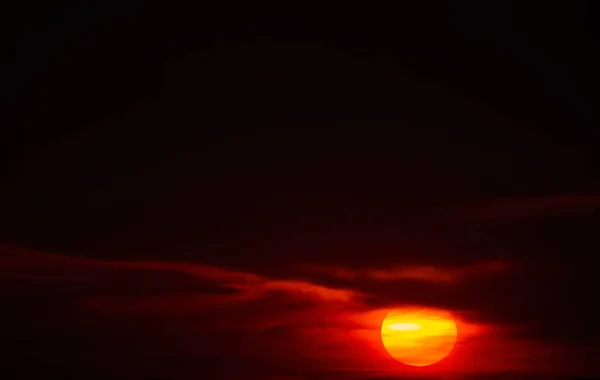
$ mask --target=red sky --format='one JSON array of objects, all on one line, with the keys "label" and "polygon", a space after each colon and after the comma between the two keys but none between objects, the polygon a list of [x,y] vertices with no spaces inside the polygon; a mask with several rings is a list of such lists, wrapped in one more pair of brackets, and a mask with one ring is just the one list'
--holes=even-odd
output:
[{"label": "red sky", "polygon": [[[540,87],[530,71],[520,72],[494,54],[451,66],[449,51],[402,64],[405,51],[421,51],[409,43],[388,58],[342,47],[344,43],[281,43],[274,39],[220,44],[182,56],[156,69],[160,90],[144,88],[130,104],[118,97],[131,75],[151,88],[139,61],[133,60],[116,82],[111,82],[106,47],[115,45],[151,60],[161,41],[143,54],[130,48],[136,31],[121,42],[87,43],[62,63],[62,70],[30,95],[39,97],[39,110],[25,101],[23,120],[38,127],[22,153],[15,139],[0,190],[0,371],[28,376],[55,371],[86,379],[346,379],[569,379],[576,375],[600,375],[600,316],[596,302],[600,191],[596,153],[585,138],[578,143],[557,138],[556,130],[575,132],[579,118],[544,101],[558,86],[552,59],[538,58],[553,77]],[[449,358],[429,368],[412,369],[388,358],[379,339],[379,327],[387,309],[410,306],[438,307],[454,313],[460,338]],[[452,83],[416,69],[446,62],[462,84],[467,72],[489,79],[490,98],[478,97],[477,87],[456,88]],[[82,66],[99,75],[91,83],[107,90],[103,98],[94,98],[95,88],[75,75]],[[44,127],[72,123],[86,126],[44,139]],[[515,103],[492,102],[500,82],[514,83],[502,95]],[[71,101],[61,101],[56,88],[72,90]],[[124,101],[112,111],[100,111],[116,98]],[[518,113],[517,98],[532,112]],[[488,45],[477,41],[473,50],[482,51]]]},{"label": "red sky", "polygon": [[[547,260],[543,266],[533,257],[517,259],[489,257],[462,265],[423,264],[399,260],[396,265],[352,267],[344,264],[324,265],[316,261],[309,265],[291,265],[279,276],[243,269],[179,260],[102,260],[35,251],[4,245],[0,256],[3,308],[2,336],[38,359],[81,371],[97,368],[102,374],[118,368],[123,376],[130,373],[188,378],[194,373],[251,374],[250,378],[311,378],[312,374],[323,373],[342,379],[442,376],[453,378],[469,375],[479,377],[491,373],[543,373],[545,378],[576,369],[594,370],[591,354],[596,348],[594,341],[570,341],[564,330],[576,335],[580,328],[575,309],[564,302],[576,302],[558,288],[549,294],[548,286],[569,281],[564,290],[579,290],[570,269]],[[379,335],[381,321],[387,309],[408,305],[440,307],[452,311],[458,323],[460,341],[448,359],[429,368],[412,369],[390,359],[383,349]],[[478,205],[475,217],[487,207],[494,211],[504,202],[500,219],[505,221],[513,204],[530,208],[529,217],[564,209],[585,211],[592,199],[560,198],[554,199],[504,199]],[[520,206],[513,218],[522,218]],[[588,323],[585,315],[579,323]]]}]

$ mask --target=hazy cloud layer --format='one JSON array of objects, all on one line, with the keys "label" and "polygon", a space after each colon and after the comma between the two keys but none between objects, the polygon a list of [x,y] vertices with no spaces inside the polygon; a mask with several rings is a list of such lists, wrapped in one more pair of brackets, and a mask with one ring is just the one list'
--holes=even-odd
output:
[{"label": "hazy cloud layer", "polygon": [[[300,270],[288,279],[274,279],[247,272],[186,262],[114,261],[91,260],[3,247],[2,258],[3,307],[12,323],[1,330],[3,336],[16,342],[34,338],[35,355],[70,367],[60,358],[86,342],[94,342],[94,349],[86,353],[78,352],[81,368],[91,365],[110,372],[111,362],[122,355],[130,361],[129,370],[136,372],[186,374],[202,368],[203,362],[216,373],[233,371],[223,360],[228,357],[235,361],[242,357],[248,371],[286,373],[330,371],[344,377],[344,373],[378,373],[385,370],[404,372],[386,358],[378,340],[378,324],[388,307],[408,305],[427,305],[453,310],[463,325],[463,338],[447,370],[468,372],[547,369],[547,360],[563,359],[555,366],[589,365],[594,350],[580,342],[595,345],[600,337],[590,324],[597,315],[572,313],[586,307],[586,301],[573,298],[570,305],[568,291],[584,285],[563,272],[515,263],[458,267],[425,267],[450,281],[438,281],[428,276],[405,276],[402,271],[392,271],[381,277],[376,270],[358,273],[349,268],[341,276],[334,270],[328,276]],[[52,342],[59,337],[64,344],[56,351]],[[97,363],[101,351],[106,359]],[[561,289],[561,282],[570,286]]]}]

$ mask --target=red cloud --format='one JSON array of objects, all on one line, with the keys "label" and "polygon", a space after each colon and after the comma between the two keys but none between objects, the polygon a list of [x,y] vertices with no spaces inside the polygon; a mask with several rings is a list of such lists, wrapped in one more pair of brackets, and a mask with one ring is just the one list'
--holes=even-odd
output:
[{"label": "red cloud", "polygon": [[[382,350],[379,334],[381,319],[390,305],[377,308],[365,303],[363,297],[372,296],[365,288],[330,287],[313,280],[274,279],[242,271],[193,263],[158,261],[108,261],[84,259],[3,247],[0,264],[6,270],[0,273],[0,282],[12,285],[30,303],[72,297],[73,303],[44,310],[44,322],[23,309],[12,328],[25,331],[34,323],[42,323],[45,329],[53,329],[48,341],[77,332],[83,341],[92,341],[101,352],[81,353],[90,357],[101,355],[131,355],[132,350],[138,350],[138,358],[184,356],[192,363],[198,363],[209,357],[231,358],[232,364],[241,357],[256,363],[277,361],[283,370],[346,371],[353,373],[380,373],[387,371],[406,374],[406,368],[389,360]],[[535,358],[551,349],[542,350],[535,341],[514,337],[491,324],[476,324],[465,320],[458,311],[463,339],[457,347],[459,354],[447,360],[447,371],[463,370],[468,366],[474,371],[492,368],[496,370],[528,367],[520,360]],[[407,266],[388,269],[348,270],[341,268],[326,268],[334,276],[348,276],[357,281],[365,277],[398,294],[406,291],[390,281],[407,280],[423,283],[440,282],[459,286],[467,278],[501,272],[507,268],[505,264],[492,262],[449,269],[430,266]],[[510,351],[513,355],[495,359],[492,354],[499,346]],[[476,359],[480,355],[486,357],[476,368],[468,361]],[[419,294],[413,294],[407,299],[418,300]],[[4,310],[11,310],[16,305],[6,304]],[[156,283],[162,291],[156,291]]]},{"label": "red cloud", "polygon": [[511,266],[507,263],[496,261],[492,261],[458,267],[453,267],[415,264],[411,265],[405,265],[388,268],[368,268],[362,269],[327,266],[315,267],[310,270],[316,273],[328,274],[334,277],[345,280],[356,280],[367,279],[385,282],[389,282],[401,280],[408,280],[429,283],[452,284],[476,276],[492,274],[506,270]]}]

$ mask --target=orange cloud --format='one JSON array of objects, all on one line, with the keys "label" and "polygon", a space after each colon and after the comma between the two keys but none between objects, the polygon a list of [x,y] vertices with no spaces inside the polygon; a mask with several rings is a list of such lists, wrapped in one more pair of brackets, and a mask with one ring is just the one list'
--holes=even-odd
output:
[{"label": "orange cloud", "polygon": [[500,272],[508,269],[510,264],[498,261],[493,261],[458,267],[437,266],[429,265],[406,265],[389,268],[376,268],[354,269],[326,266],[328,267],[316,267],[312,269],[315,272],[329,274],[335,277],[346,280],[352,280],[369,279],[384,282],[403,280],[410,280],[431,283],[452,284],[472,277]]},{"label": "orange cloud", "polygon": [[356,295],[354,292],[348,290],[338,289],[334,289],[304,281],[282,280],[273,280],[264,282],[261,287],[268,290],[282,290],[310,295],[325,301],[352,301]]}]

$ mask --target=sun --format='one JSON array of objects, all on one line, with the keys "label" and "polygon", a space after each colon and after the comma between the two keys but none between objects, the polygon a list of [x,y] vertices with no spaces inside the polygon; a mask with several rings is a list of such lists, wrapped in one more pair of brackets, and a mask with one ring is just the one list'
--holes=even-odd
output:
[{"label": "sun", "polygon": [[381,330],[381,336],[384,347],[393,358],[407,365],[421,367],[428,366],[436,363],[448,356],[454,347],[457,339],[457,325],[450,313],[442,310],[427,308],[395,309],[387,313],[382,323]]}]

